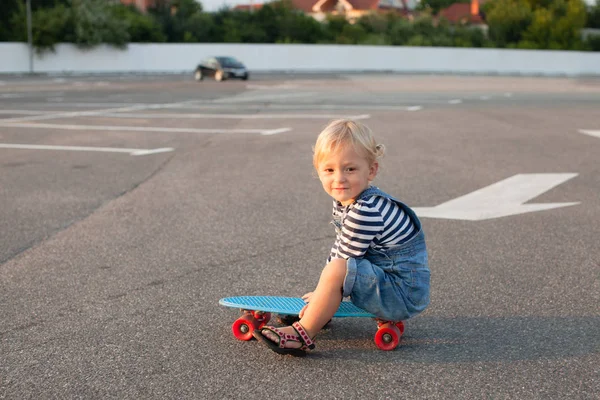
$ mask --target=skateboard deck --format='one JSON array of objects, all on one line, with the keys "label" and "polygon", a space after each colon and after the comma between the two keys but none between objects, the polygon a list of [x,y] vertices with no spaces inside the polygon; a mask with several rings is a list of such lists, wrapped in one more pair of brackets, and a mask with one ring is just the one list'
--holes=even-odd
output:
[{"label": "skateboard deck", "polygon": [[[220,304],[227,307],[248,310],[274,313],[282,315],[298,315],[299,313],[306,304],[301,298],[269,296],[242,296],[236,297],[223,298],[219,302]],[[374,318],[376,316],[359,308],[349,301],[343,301],[333,318],[344,317],[365,317]]]},{"label": "skateboard deck", "polygon": [[[291,322],[288,318],[298,315],[306,303],[301,298],[268,296],[240,296],[223,298],[218,303],[226,307],[241,309],[242,315],[232,325],[232,333],[238,340],[248,341],[252,339],[254,330],[260,330],[271,320],[271,313],[280,315],[280,322],[288,326]],[[395,322],[379,320],[376,316],[356,306],[348,301],[343,301],[333,317],[338,318],[350,317],[363,318],[372,318],[377,320],[378,329],[375,338],[376,345],[383,350],[393,350],[398,344],[404,331],[404,326],[402,321]]]}]

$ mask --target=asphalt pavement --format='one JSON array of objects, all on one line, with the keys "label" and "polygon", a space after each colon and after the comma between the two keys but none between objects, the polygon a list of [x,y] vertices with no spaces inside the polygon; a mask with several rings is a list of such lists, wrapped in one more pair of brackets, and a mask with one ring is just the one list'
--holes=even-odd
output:
[{"label": "asphalt pavement", "polygon": [[[198,82],[185,75],[102,76],[0,76],[0,399],[249,399],[271,397],[302,399],[599,399],[600,386],[600,80],[592,78],[451,76],[359,74],[262,74],[248,81]],[[240,295],[298,296],[314,288],[335,236],[330,221],[331,203],[311,167],[311,147],[324,124],[336,117],[356,117],[371,127],[388,149],[375,184],[419,210],[426,234],[432,275],[431,306],[409,322],[399,348],[387,353],[374,345],[375,322],[368,319],[336,319],[316,337],[317,348],[303,359],[277,355],[255,341],[236,341],[230,327],[240,313],[218,305],[219,298]]]}]

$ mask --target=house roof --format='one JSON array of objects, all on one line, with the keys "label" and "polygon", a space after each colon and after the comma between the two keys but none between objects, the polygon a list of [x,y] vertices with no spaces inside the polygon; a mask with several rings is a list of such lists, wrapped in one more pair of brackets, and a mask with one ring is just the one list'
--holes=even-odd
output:
[{"label": "house roof", "polygon": [[466,21],[473,23],[483,23],[483,20],[480,14],[472,15],[471,12],[471,3],[455,3],[440,11],[439,16],[446,18],[449,22],[456,23]]},{"label": "house roof", "polygon": [[234,11],[235,10],[245,11],[253,9],[257,10],[261,8],[262,8],[263,4],[239,4],[234,7]]},{"label": "house roof", "polygon": [[[389,4],[394,0],[346,0],[346,2],[350,3],[355,10],[376,10],[380,8],[388,8],[393,7]],[[313,6],[319,2],[319,0],[292,0],[292,5],[296,8],[308,13],[313,13]],[[321,11],[326,12],[335,10],[338,0],[326,0],[321,6]],[[402,2],[398,0],[399,8],[402,8]]]}]

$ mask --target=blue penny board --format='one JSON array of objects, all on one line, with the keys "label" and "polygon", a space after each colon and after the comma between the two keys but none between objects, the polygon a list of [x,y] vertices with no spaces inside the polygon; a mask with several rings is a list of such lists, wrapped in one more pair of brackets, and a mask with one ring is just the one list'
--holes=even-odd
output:
[{"label": "blue penny board", "polygon": [[[236,308],[247,310],[268,312],[286,315],[297,315],[306,304],[301,298],[269,296],[241,296],[239,297],[230,297],[219,300],[219,304],[227,307]],[[374,318],[376,316],[359,308],[349,301],[343,301],[340,306],[334,317],[369,317]]]}]

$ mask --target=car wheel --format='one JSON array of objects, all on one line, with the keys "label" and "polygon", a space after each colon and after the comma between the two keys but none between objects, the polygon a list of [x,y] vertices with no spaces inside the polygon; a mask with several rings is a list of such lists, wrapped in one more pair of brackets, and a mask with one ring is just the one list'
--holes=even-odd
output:
[{"label": "car wheel", "polygon": [[225,80],[224,72],[221,70],[217,70],[215,74],[215,80],[219,82]]},{"label": "car wheel", "polygon": [[203,80],[204,77],[201,70],[199,69],[195,71],[194,76],[194,77],[196,81],[200,81]]},{"label": "car wheel", "polygon": [[241,79],[245,81],[249,79],[249,75],[247,72]]}]

